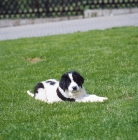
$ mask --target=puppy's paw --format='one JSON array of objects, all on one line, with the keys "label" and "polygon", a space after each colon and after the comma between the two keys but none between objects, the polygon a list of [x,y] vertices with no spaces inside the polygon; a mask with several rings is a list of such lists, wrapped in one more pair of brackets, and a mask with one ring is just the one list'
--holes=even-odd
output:
[{"label": "puppy's paw", "polygon": [[107,97],[103,97],[103,100],[108,100],[108,98]]},{"label": "puppy's paw", "polygon": [[109,99],[107,97],[100,97],[99,101],[100,99],[100,102],[105,102],[103,101],[107,100]]}]

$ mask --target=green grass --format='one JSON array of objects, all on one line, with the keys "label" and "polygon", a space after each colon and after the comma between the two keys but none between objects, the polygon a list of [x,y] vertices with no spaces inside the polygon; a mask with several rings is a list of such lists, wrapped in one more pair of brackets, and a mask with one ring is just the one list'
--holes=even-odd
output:
[{"label": "green grass", "polygon": [[[72,34],[35,38],[22,39],[5,41],[0,41],[0,122],[0,140],[14,140],[18,139],[23,140],[89,140],[138,140],[138,27],[123,27],[121,28],[116,28],[105,30],[98,30],[81,33],[81,32]],[[37,101],[27,95],[26,91],[29,90],[33,91],[33,88],[36,83],[43,80],[51,78],[60,79],[61,74],[71,70],[76,70],[81,73],[85,79],[85,83],[84,85],[88,93],[107,97],[110,99],[103,103],[74,103],[64,102],[51,104],[47,104],[40,101]],[[42,60],[35,63],[31,63],[29,58],[33,59],[39,58]]]}]

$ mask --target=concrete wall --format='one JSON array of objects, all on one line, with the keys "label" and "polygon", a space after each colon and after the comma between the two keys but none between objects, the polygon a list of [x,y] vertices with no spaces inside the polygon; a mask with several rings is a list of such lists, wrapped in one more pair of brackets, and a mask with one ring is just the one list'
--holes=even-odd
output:
[{"label": "concrete wall", "polygon": [[0,20],[0,28],[6,27],[10,27],[23,25],[36,24],[40,23],[53,22],[67,20],[75,19],[90,18],[94,17],[107,16],[112,16],[126,14],[134,13],[138,13],[138,8],[134,8],[130,9],[109,9],[101,10],[103,9],[99,10],[86,10],[84,11],[84,15],[82,16],[65,17],[53,18],[47,18],[31,19],[17,19],[11,20],[13,19]]},{"label": "concrete wall", "polygon": [[134,13],[138,13],[138,8],[133,8],[131,9],[107,9],[101,10],[103,9],[99,10],[85,10],[84,13],[84,18],[98,17],[101,16],[112,16],[126,14]]}]

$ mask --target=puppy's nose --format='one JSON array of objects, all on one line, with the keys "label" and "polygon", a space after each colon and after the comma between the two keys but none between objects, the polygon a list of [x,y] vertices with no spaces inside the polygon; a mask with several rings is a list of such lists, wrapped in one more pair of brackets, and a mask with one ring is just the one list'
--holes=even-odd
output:
[{"label": "puppy's nose", "polygon": [[74,86],[72,88],[74,91],[78,89],[76,88],[78,87]]}]

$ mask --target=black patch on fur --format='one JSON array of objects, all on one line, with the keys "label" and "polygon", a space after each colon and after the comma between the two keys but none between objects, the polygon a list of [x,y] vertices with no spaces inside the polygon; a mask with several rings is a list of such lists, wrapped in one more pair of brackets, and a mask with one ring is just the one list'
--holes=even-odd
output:
[{"label": "black patch on fur", "polygon": [[73,80],[78,84],[78,86],[82,87],[83,82],[84,84],[84,79],[78,72],[74,71],[70,73],[72,73]]},{"label": "black patch on fur", "polygon": [[51,85],[55,85],[56,82],[52,81],[46,81],[46,83],[49,83]]},{"label": "black patch on fur", "polygon": [[39,83],[35,86],[34,91],[34,98],[36,93],[37,95],[38,91],[39,88],[44,88],[44,85],[41,83]]},{"label": "black patch on fur", "polygon": [[64,91],[67,90],[69,85],[70,85],[71,81],[69,77],[68,78],[68,73],[64,73],[66,74],[63,74],[59,83],[59,85]]},{"label": "black patch on fur", "polygon": [[67,98],[62,95],[58,88],[57,89],[56,91],[59,98],[64,101],[75,102],[75,99],[71,98]]}]

